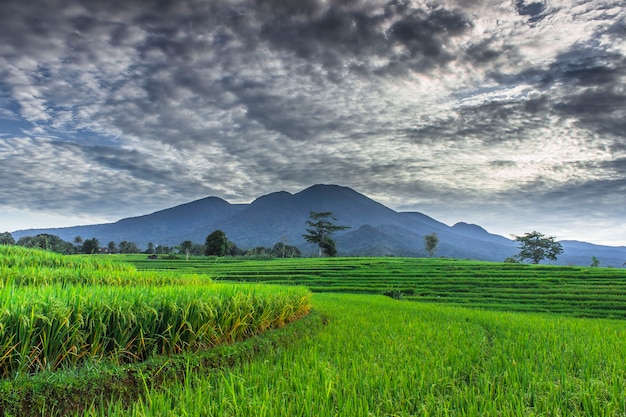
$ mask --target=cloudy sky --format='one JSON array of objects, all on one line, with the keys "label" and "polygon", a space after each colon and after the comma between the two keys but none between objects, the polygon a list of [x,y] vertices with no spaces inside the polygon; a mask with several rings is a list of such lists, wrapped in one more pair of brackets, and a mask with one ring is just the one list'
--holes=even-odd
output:
[{"label": "cloudy sky", "polygon": [[0,231],[97,223],[143,214],[208,196],[219,196],[233,203],[249,202],[260,195],[281,190],[296,192],[316,183],[344,184],[396,210],[422,212],[448,224],[462,221],[479,224],[491,232],[507,236],[537,230],[557,237],[626,246],[626,13],[622,0],[428,0],[168,0],[142,1],[2,0],[0,7]]}]

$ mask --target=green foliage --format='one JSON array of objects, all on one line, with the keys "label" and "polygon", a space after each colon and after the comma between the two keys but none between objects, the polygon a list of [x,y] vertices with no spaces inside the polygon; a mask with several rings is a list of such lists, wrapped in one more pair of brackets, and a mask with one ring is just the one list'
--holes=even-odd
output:
[{"label": "green foliage", "polygon": [[[134,266],[119,261],[117,257],[65,256],[44,250],[2,245],[0,251],[0,377],[5,378],[0,384],[0,415],[68,415],[69,410],[80,409],[104,396],[115,393],[115,398],[134,398],[144,387],[128,367],[111,366],[141,361],[159,355],[167,357],[173,354],[200,352],[217,345],[230,344],[284,325],[308,313],[310,306],[310,292],[302,287],[273,287],[258,285],[214,284],[208,277],[178,272],[137,271]],[[148,377],[163,378],[176,360],[162,360],[158,368],[141,367]],[[234,350],[221,358],[198,353],[192,359],[215,357],[208,362],[198,362],[195,368],[204,369],[216,360],[226,363],[239,354]],[[98,369],[98,374],[90,376],[89,371]],[[255,346],[254,351],[259,352],[263,349]],[[41,374],[42,378],[30,377]]]},{"label": "green foliage", "polygon": [[272,253],[271,249],[261,246],[259,246],[248,250],[245,255],[248,256],[255,257],[259,257],[264,256],[271,257]]},{"label": "green foliage", "polygon": [[317,244],[319,248],[319,254],[332,257],[337,256],[337,252],[334,240],[332,239],[332,235],[338,231],[349,229],[349,226],[342,226],[333,224],[330,220],[337,220],[332,214],[332,212],[315,212],[311,211],[309,219],[305,222],[309,228],[306,228],[306,234],[302,234],[304,239],[311,243]]},{"label": "green foliage", "polygon": [[71,254],[75,251],[74,247],[71,243],[63,241],[61,238],[55,235],[47,234],[39,234],[35,236],[25,236],[19,239],[16,244],[19,246],[30,248],[37,248],[55,252],[65,254]]},{"label": "green foliage", "polygon": [[336,257],[338,253],[337,254],[336,244],[334,240],[328,237],[326,237],[320,244],[322,252],[325,256],[330,257]]},{"label": "green foliage", "polygon": [[271,251],[273,255],[278,258],[294,258],[301,257],[301,253],[300,249],[295,246],[289,245],[282,242],[277,242],[273,247]]},{"label": "green foliage", "polygon": [[144,253],[149,254],[154,254],[155,252],[154,243],[149,241],[147,249],[144,252]]},{"label": "green foliage", "polygon": [[439,242],[439,238],[435,232],[432,233],[424,236],[425,249],[429,256],[431,259],[434,255]]},{"label": "green foliage", "polygon": [[590,266],[593,267],[599,267],[599,266],[601,262],[599,259],[594,256],[592,256],[592,262]]},{"label": "green foliage", "polygon": [[228,240],[225,233],[221,230],[216,230],[208,235],[205,242],[205,256],[216,256],[220,257],[225,256],[230,253],[229,252],[231,248],[231,244]]},{"label": "green foliage", "polygon": [[95,254],[99,253],[99,241],[98,239],[94,237],[94,238],[84,240],[82,244],[81,251],[82,253],[87,254]]},{"label": "green foliage", "polygon": [[518,256],[522,261],[525,259],[530,259],[533,264],[538,264],[541,260],[546,259],[556,261],[558,255],[560,255],[563,251],[562,245],[556,241],[554,236],[547,236],[535,231],[532,232],[526,233],[522,236],[515,236],[515,238],[520,244],[519,249],[521,250]]},{"label": "green foliage", "polygon": [[191,255],[194,256],[203,256],[205,251],[205,245],[203,244],[198,243],[194,243],[191,250]]},{"label": "green foliage", "polygon": [[126,254],[130,254],[139,253],[141,252],[134,242],[122,241],[119,244],[119,253]]},{"label": "green foliage", "polygon": [[181,241],[180,247],[179,245],[180,252],[185,254],[186,258],[186,260],[188,260],[190,255],[193,248],[193,242],[190,240],[186,240],[182,242]]},{"label": "green foliage", "polygon": [[[190,416],[225,415],[313,415],[322,417],[340,415],[476,415],[512,417],[522,415],[621,415],[626,407],[626,383],[620,370],[626,359],[626,341],[621,320],[579,319],[570,316],[626,318],[626,271],[615,268],[591,268],[481,262],[446,259],[370,258],[277,259],[261,261],[226,258],[146,261],[145,255],[98,257],[65,257],[49,252],[6,246],[0,252],[18,249],[12,256],[0,257],[0,266],[12,271],[24,267],[82,269],[77,263],[92,262],[104,271],[114,271],[116,260],[133,260],[138,269],[170,269],[173,282],[195,273],[211,273],[214,278],[305,285],[317,291],[383,293],[419,303],[401,302],[371,295],[315,294],[312,305],[327,318],[327,327],[317,335],[292,336],[290,345],[252,349],[246,361],[218,359],[220,366],[231,368],[207,372],[214,360],[202,361],[202,350],[179,361],[176,356],[139,368],[114,367],[94,385],[94,379],[64,384],[46,371],[35,385],[0,385],[0,415],[52,414],[67,415],[68,405],[86,401],[95,403],[84,415],[137,416],[185,415]],[[21,288],[4,283],[4,317],[25,298],[30,301],[19,316],[24,323],[30,319],[28,307],[63,314],[65,305],[52,295],[63,294],[61,301],[94,290],[93,299],[101,299],[115,309],[127,294],[136,295],[136,306],[125,305],[119,310],[130,311],[143,322],[160,321],[159,314],[143,315],[141,305],[157,310],[159,300],[167,300],[164,317],[175,317],[173,306],[186,289],[201,289],[199,298],[210,305],[215,302],[208,286],[187,282],[185,286],[148,287],[130,286],[126,288],[53,285],[46,287]],[[239,330],[248,328],[249,315],[262,322],[263,313],[272,309],[271,295],[277,292],[276,286],[258,286],[268,294],[254,312],[234,302],[223,311],[239,311],[240,319],[219,315]],[[224,286],[240,302],[251,298],[244,286]],[[131,332],[133,318],[127,319],[117,333]],[[115,362],[126,362],[139,353],[131,349]],[[547,312],[551,315],[509,313],[502,310]],[[452,304],[494,309],[499,312],[461,308]],[[122,400],[100,405],[100,401],[121,396]],[[146,395],[133,404],[128,400],[145,391]],[[162,272],[127,270],[158,276]],[[113,392],[105,380],[120,384]],[[92,369],[90,361],[77,371]],[[187,338],[170,334],[168,340]],[[189,327],[173,324],[171,330]],[[298,287],[304,297],[310,293]],[[130,266],[120,263],[121,270]]]},{"label": "green foliage", "polygon": [[[271,248],[260,246],[250,249],[245,252],[245,257],[249,259],[262,259],[285,258],[294,258],[301,257],[301,252],[298,248],[294,246],[286,245],[282,242],[278,242]],[[234,256],[237,255],[230,253]]]},{"label": "green foliage", "polygon": [[15,286],[74,285],[100,285],[119,286],[142,285],[185,285],[210,282],[210,278],[201,275],[159,271],[137,271],[136,267],[130,264],[117,261],[112,257],[72,256],[66,256],[51,252],[37,249],[29,249],[18,246],[0,246],[0,288]]},{"label": "green foliage", "polygon": [[111,254],[119,252],[114,241],[109,241],[107,245],[107,249],[108,253],[112,253]]},{"label": "green foliage", "polygon": [[229,241],[229,247],[228,255],[234,257],[238,256],[242,256],[246,254],[246,251],[240,248],[234,243]]},{"label": "green foliage", "polygon": [[15,241],[11,233],[7,232],[2,232],[4,233],[0,233],[0,245],[14,245],[15,243]]}]

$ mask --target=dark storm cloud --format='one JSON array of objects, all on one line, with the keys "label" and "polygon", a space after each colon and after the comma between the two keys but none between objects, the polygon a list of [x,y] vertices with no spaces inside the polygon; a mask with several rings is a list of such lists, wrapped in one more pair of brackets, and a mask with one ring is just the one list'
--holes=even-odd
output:
[{"label": "dark storm cloud", "polygon": [[[596,45],[594,41],[586,44],[576,43],[568,50],[556,55],[553,61],[546,67],[531,67],[517,73],[509,73],[491,72],[492,79],[502,85],[516,85],[521,83],[531,85],[543,93],[542,97],[525,100],[523,110],[528,114],[536,115],[547,114],[557,114],[564,118],[570,118],[585,128],[591,129],[599,133],[622,137],[626,134],[624,114],[626,99],[626,91],[623,80],[626,76],[626,55],[608,49],[606,45]],[[499,52],[489,50],[487,46],[482,46],[474,54],[479,60],[482,55],[495,57],[500,56]],[[498,103],[497,108],[503,108]],[[606,31],[598,34],[603,35]]]},{"label": "dark storm cloud", "polygon": [[515,5],[517,12],[521,15],[528,15],[534,17],[538,16],[540,14],[545,10],[546,6],[544,1],[536,1],[520,0],[516,0]]},{"label": "dark storm cloud", "polygon": [[[314,61],[329,69],[335,77],[346,64],[353,73],[366,72],[383,73],[409,69],[419,71],[424,71],[453,60],[454,56],[445,50],[448,38],[464,34],[471,26],[471,22],[462,10],[437,7],[410,8],[407,3],[392,0],[383,7],[355,9],[349,6],[333,5],[324,10],[309,14],[302,18],[277,13],[264,23],[261,30],[261,37],[275,47],[293,52],[300,58]],[[381,60],[383,64],[372,64],[373,58]]]},{"label": "dark storm cloud", "polygon": [[622,80],[626,77],[626,56],[616,53],[609,53],[592,49],[576,49],[558,56],[556,61],[547,72],[544,83],[552,85],[558,83],[574,86],[570,92],[566,92],[561,101],[554,104],[554,109],[570,115],[580,117],[582,123],[591,124],[599,131],[624,135],[624,125],[618,113],[623,112],[626,95]]},{"label": "dark storm cloud", "polygon": [[533,139],[527,134],[547,123],[548,113],[544,112],[547,100],[543,97],[536,98],[512,98],[478,103],[474,105],[464,105],[436,121],[430,121],[422,126],[405,130],[402,134],[413,143],[435,143],[443,141],[460,145],[475,139],[487,146],[500,142],[509,142],[513,144],[519,144]]},{"label": "dark storm cloud", "polygon": [[533,23],[539,21],[545,17],[544,12],[546,9],[546,2],[542,0],[543,1],[525,0],[516,0],[515,5],[516,11],[522,16],[530,16],[529,22]]},{"label": "dark storm cloud", "polygon": [[[77,75],[90,66],[95,68],[74,80],[70,90],[66,84],[41,80],[38,88],[71,112],[72,123],[81,123],[83,116],[78,113],[82,98],[93,109],[84,123],[113,135],[130,134],[140,138],[189,148],[204,143],[213,143],[224,135],[224,126],[214,129],[209,120],[233,117],[224,113],[238,106],[245,112],[231,122],[241,138],[258,133],[253,125],[258,122],[268,130],[280,133],[294,140],[303,140],[341,129],[341,122],[333,119],[336,110],[311,98],[328,83],[337,83],[348,77],[431,69],[455,59],[452,53],[445,50],[448,38],[460,35],[471,26],[468,18],[460,9],[440,6],[409,7],[409,3],[393,1],[365,7],[358,2],[340,2],[328,7],[319,2],[261,2],[256,10],[244,2],[172,2],[164,1],[147,8],[143,2],[98,3],[86,5],[84,10],[68,11],[65,23],[60,16],[35,33],[56,40],[63,65],[51,70],[67,76]],[[273,70],[291,73],[298,71],[305,84],[314,83],[308,93],[292,95],[285,87],[285,75],[274,75]],[[32,99],[33,120],[47,118],[45,103]],[[105,51],[117,52],[120,48],[129,50],[125,61],[115,62]],[[285,61],[284,52],[293,52],[302,59],[298,64]],[[14,49],[35,50],[44,48],[34,41]],[[37,78],[46,66],[44,59],[33,72]],[[257,50],[259,43],[267,41],[268,54]],[[65,36],[52,30],[55,26],[65,28]],[[19,12],[27,17],[35,14],[32,10]],[[194,114],[180,112],[180,108],[190,108]],[[14,28],[18,33],[28,30],[24,28]],[[30,19],[24,19],[25,26],[30,25]]]},{"label": "dark storm cloud", "polygon": [[503,56],[510,55],[513,51],[514,48],[510,46],[505,46],[503,49],[496,45],[495,40],[491,38],[469,45],[465,52],[466,56],[472,63],[480,65],[485,65],[497,60]]},{"label": "dark storm cloud", "polygon": [[[32,143],[21,140],[13,143],[14,154],[11,158],[11,164],[0,166],[0,174],[7,183],[20,183],[20,188],[0,188],[0,201],[22,201],[29,210],[90,212],[105,215],[119,216],[120,206],[127,213],[140,214],[163,207],[163,199],[181,203],[189,201],[187,195],[196,193],[199,188],[209,195],[219,192],[210,185],[226,175],[234,175],[226,166],[219,172],[207,172],[203,178],[190,179],[184,161],[164,160],[152,154],[135,150],[101,146],[84,146],[74,143],[38,140]],[[134,208],[135,204],[143,205],[144,209]],[[39,172],[44,172],[46,176],[40,176]],[[181,183],[180,177],[187,178]],[[54,184],[49,183],[54,178]]]},{"label": "dark storm cloud", "polygon": [[579,87],[610,84],[615,83],[624,72],[622,65],[626,57],[620,54],[608,52],[600,49],[575,46],[572,50],[557,55],[547,68],[537,67],[529,68],[517,73],[504,74],[495,72],[490,75],[495,81],[501,84],[513,84],[521,82],[533,84],[540,88],[544,88],[559,84],[572,84]]},{"label": "dark storm cloud", "polygon": [[624,113],[624,104],[626,101],[626,93],[617,92],[610,89],[603,90],[592,89],[583,91],[578,94],[566,98],[554,105],[554,110],[568,116],[571,116],[577,119],[579,123],[596,131],[601,134],[608,134],[617,136],[623,139],[626,138],[626,119],[623,119]]}]

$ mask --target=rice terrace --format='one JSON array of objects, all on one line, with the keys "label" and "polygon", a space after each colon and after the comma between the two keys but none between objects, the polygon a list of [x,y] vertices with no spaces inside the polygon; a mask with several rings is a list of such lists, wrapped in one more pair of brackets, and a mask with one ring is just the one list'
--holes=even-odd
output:
[{"label": "rice terrace", "polygon": [[321,258],[259,259],[167,256],[148,260],[145,255],[64,255],[12,246],[0,246],[0,280],[2,287],[0,322],[0,411],[5,416],[151,416],[626,416],[626,273],[625,269],[515,264],[434,258]]}]

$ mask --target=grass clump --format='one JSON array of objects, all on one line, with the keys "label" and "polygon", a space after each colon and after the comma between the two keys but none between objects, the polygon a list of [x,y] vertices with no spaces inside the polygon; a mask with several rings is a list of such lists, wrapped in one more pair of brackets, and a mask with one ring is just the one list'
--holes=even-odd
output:
[{"label": "grass clump", "polygon": [[151,355],[169,355],[208,348],[223,343],[231,343],[273,328],[279,327],[309,312],[309,292],[303,288],[270,289],[261,285],[212,284],[202,286],[128,287],[121,291],[116,287],[78,286],[17,287],[0,292],[0,377],[6,378],[21,374],[53,370],[82,363],[105,360],[120,363],[144,360]]}]

